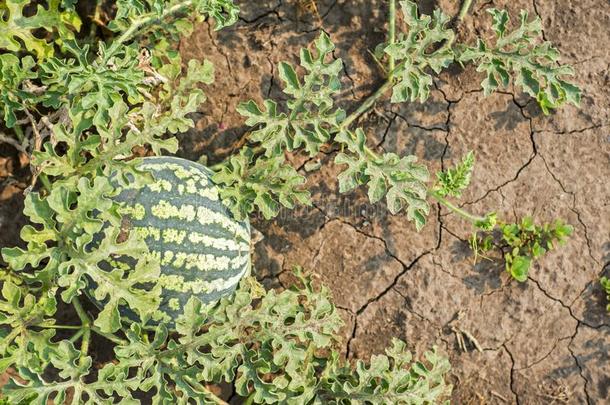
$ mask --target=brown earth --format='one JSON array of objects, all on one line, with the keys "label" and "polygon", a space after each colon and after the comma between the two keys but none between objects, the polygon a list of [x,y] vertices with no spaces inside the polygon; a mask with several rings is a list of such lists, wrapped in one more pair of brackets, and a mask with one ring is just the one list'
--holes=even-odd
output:
[{"label": "brown earth", "polygon": [[[482,78],[473,68],[452,68],[435,79],[435,89],[427,103],[394,105],[385,100],[359,121],[379,150],[416,155],[433,171],[454,164],[468,149],[476,152],[477,164],[472,183],[462,201],[467,210],[483,213],[493,210],[509,220],[533,213],[540,223],[564,217],[576,230],[568,245],[550,254],[534,266],[526,283],[512,282],[500,263],[484,261],[475,265],[466,241],[471,231],[468,224],[434,205],[427,225],[419,234],[403,215],[391,216],[383,205],[371,206],[363,190],[341,196],[338,191],[333,151],[319,154],[320,170],[305,173],[315,203],[313,208],[284,212],[272,223],[255,218],[254,225],[266,238],[256,246],[257,276],[271,287],[289,283],[291,266],[301,265],[330,287],[346,321],[344,353],[351,359],[382,352],[392,337],[403,338],[418,355],[434,345],[448,355],[453,367],[450,379],[455,386],[452,403],[469,404],[609,403],[610,399],[610,317],[605,310],[606,300],[597,279],[610,267],[610,100],[607,95],[610,84],[610,4],[604,0],[475,1],[474,12],[460,28],[461,39],[471,42],[476,34],[488,35],[490,19],[484,10],[489,7],[506,7],[514,17],[521,8],[542,18],[545,38],[553,42],[576,71],[575,80],[585,91],[580,110],[570,105],[545,117],[532,99],[511,89],[484,98],[479,84]],[[317,1],[319,17],[297,11],[296,0],[237,1],[243,7],[239,24],[216,33],[206,22],[180,44],[184,58],[208,59],[216,65],[217,81],[206,90],[209,98],[195,117],[196,129],[180,136],[183,156],[196,160],[205,154],[212,162],[232,152],[247,131],[235,105],[250,98],[259,102],[268,97],[284,101],[276,66],[281,61],[298,62],[298,49],[310,43],[323,28],[337,45],[335,56],[344,59],[343,90],[339,104],[350,112],[382,83],[384,77],[368,51],[385,39],[386,2],[355,0]],[[22,204],[20,193],[7,192],[8,182],[0,196],[0,247],[14,243],[23,220],[15,217]],[[419,1],[422,10],[429,13],[436,5],[454,16],[459,1]],[[466,352],[457,345],[460,333],[466,341]],[[305,163],[305,156],[292,156],[295,165]],[[466,335],[473,336],[482,350],[478,351]]]}]

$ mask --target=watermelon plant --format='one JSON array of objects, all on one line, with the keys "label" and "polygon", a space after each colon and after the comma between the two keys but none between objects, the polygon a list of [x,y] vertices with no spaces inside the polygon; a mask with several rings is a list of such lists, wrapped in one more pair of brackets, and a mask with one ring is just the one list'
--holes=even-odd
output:
[{"label": "watermelon plant", "polygon": [[[388,41],[377,46],[376,57],[387,65],[387,81],[350,114],[334,106],[333,97],[339,93],[342,60],[333,58],[334,45],[323,31],[315,42],[314,53],[307,49],[301,50],[300,65],[306,73],[301,79],[291,64],[282,61],[277,68],[288,100],[283,111],[276,100],[266,99],[261,106],[252,101],[244,102],[237,108],[253,129],[249,137],[250,142],[240,153],[220,166],[213,180],[222,185],[221,195],[237,218],[243,218],[257,209],[268,219],[277,215],[281,206],[292,208],[297,202],[309,204],[309,194],[300,187],[306,180],[285,162],[285,152],[301,150],[312,159],[318,154],[321,146],[331,142],[339,149],[334,162],[345,169],[338,176],[340,192],[348,192],[362,185],[367,187],[369,200],[374,204],[384,199],[391,214],[404,213],[419,231],[425,225],[431,202],[435,202],[472,223],[474,231],[506,233],[520,224],[501,221],[494,212],[477,215],[465,211],[452,201],[469,185],[475,159],[471,152],[454,168],[436,173],[436,182],[431,182],[429,170],[417,161],[417,156],[400,156],[392,152],[380,154],[369,146],[365,129],[353,125],[380,98],[389,92],[393,103],[426,101],[433,85],[432,73],[439,73],[453,63],[476,63],[477,71],[486,73],[481,85],[486,95],[509,85],[512,72],[514,85],[536,98],[544,114],[568,102],[579,106],[581,89],[565,80],[574,73],[569,66],[558,64],[559,53],[549,42],[541,40],[542,26],[539,18],[530,19],[526,11],[521,11],[518,28],[509,29],[510,18],[506,11],[489,9],[496,38],[492,45],[479,38],[475,44],[458,43],[448,15],[436,8],[432,16],[418,14],[417,4],[411,1],[400,2],[407,31],[396,35],[395,2],[390,1]],[[507,271],[517,280],[525,281],[532,262],[570,235],[573,228],[559,220],[553,224],[539,225],[545,232],[538,231],[528,234],[528,240],[522,241],[519,236],[505,237],[505,254]],[[462,19],[470,5],[469,1],[463,3],[458,19]]]},{"label": "watermelon plant", "polygon": [[[436,182],[416,157],[377,152],[367,144],[366,132],[355,124],[388,91],[392,102],[426,101],[433,83],[432,75],[454,63],[474,63],[485,76],[482,85],[486,94],[509,84],[512,73],[516,85],[535,97],[544,113],[567,102],[578,105],[580,90],[566,79],[572,70],[557,63],[558,53],[549,43],[540,41],[541,22],[522,13],[518,27],[511,30],[507,12],[490,9],[496,41],[459,44],[447,16],[437,9],[432,16],[420,15],[413,1],[400,2],[407,30],[397,35],[395,0],[389,0],[389,40],[377,47],[376,57],[387,66],[387,81],[349,115],[334,105],[340,87],[341,60],[333,58],[334,43],[322,32],[311,49],[301,50],[302,78],[288,62],[278,66],[288,100],[284,107],[274,100],[241,103],[239,111],[253,128],[242,151],[212,168],[170,156],[179,149],[174,135],[194,126],[189,114],[197,111],[205,97],[201,87],[213,81],[213,67],[208,61],[183,61],[172,45],[182,35],[188,35],[196,22],[210,17],[218,30],[237,21],[239,9],[229,0],[124,0],[96,3],[91,15],[80,15],[73,0],[6,0],[0,7],[0,104],[3,114],[1,139],[31,159],[32,181],[26,193],[24,213],[31,223],[21,229],[22,247],[2,249],[0,313],[0,370],[12,376],[1,392],[8,403],[225,403],[214,384],[230,383],[234,397],[243,397],[246,403],[328,403],[417,404],[443,402],[452,390],[445,380],[450,364],[434,348],[417,361],[398,339],[384,353],[353,365],[341,358],[339,336],[342,321],[325,287],[317,287],[297,269],[297,285],[283,291],[265,290],[251,275],[249,215],[258,210],[269,220],[283,207],[310,203],[304,177],[285,161],[286,152],[315,156],[326,143],[338,147],[335,163],[345,168],[338,178],[342,193],[366,184],[371,202],[385,201],[392,214],[403,212],[419,231],[425,224],[432,200],[472,222],[475,231],[501,231],[510,252],[506,254],[507,269],[517,280],[525,280],[531,262],[572,231],[568,225],[536,226],[527,218],[517,225],[501,222],[493,212],[477,217],[452,202],[469,185],[475,157],[470,153],[456,167],[436,174]],[[102,347],[112,347],[111,359],[101,364],[96,356]],[[457,20],[463,18],[470,3],[466,1]]]}]

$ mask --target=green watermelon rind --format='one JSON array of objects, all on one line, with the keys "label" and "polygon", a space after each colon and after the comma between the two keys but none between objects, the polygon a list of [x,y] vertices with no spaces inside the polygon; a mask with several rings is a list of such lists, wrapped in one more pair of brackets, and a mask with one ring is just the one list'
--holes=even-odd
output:
[{"label": "green watermelon rind", "polygon": [[[163,321],[172,327],[191,296],[195,296],[205,305],[212,305],[221,298],[234,292],[240,281],[250,270],[250,226],[247,220],[237,221],[220,199],[217,186],[211,180],[211,171],[203,165],[178,157],[145,157],[137,168],[151,173],[155,181],[140,189],[125,187],[120,189],[115,201],[121,203],[120,211],[123,215],[123,230],[126,222],[130,232],[136,232],[146,243],[151,253],[160,263],[161,272],[158,282],[162,284],[161,305],[148,324],[155,325]],[[138,316],[127,305],[122,305],[120,311],[123,318],[132,321],[139,321]],[[94,285],[90,285],[87,295],[99,307],[103,307],[103,303],[96,300],[93,295]]]}]

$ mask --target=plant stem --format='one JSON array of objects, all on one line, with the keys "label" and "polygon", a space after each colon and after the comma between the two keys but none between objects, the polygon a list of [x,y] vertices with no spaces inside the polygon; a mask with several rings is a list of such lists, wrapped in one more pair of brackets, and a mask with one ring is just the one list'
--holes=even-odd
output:
[{"label": "plant stem", "polygon": [[445,198],[441,196],[435,191],[429,190],[428,195],[437,200],[439,203],[455,213],[466,219],[474,224],[478,222],[484,222],[486,218],[478,216],[472,214],[460,208],[449,201]]},{"label": "plant stem", "polygon": [[52,185],[46,174],[42,173],[40,173],[38,177],[41,181],[44,189],[48,192],[50,193],[51,189],[52,189]]},{"label": "plant stem", "polygon": [[15,328],[6,336],[5,336],[3,340],[3,344],[7,346],[11,343],[12,343],[15,338],[20,334],[23,328]]},{"label": "plant stem", "polygon": [[77,330],[81,330],[83,326],[71,325],[57,325],[53,324],[47,325],[41,325],[43,324],[34,326],[46,329],[64,329]]},{"label": "plant stem", "polygon": [[91,320],[84,310],[80,302],[76,296],[71,301],[78,315],[81,320],[84,332],[82,337],[80,353],[80,361],[81,365],[84,364],[87,355],[89,350],[89,345],[91,334]]},{"label": "plant stem", "polygon": [[[390,88],[394,85],[392,80],[388,80],[380,87],[370,96],[352,113],[342,122],[339,128],[338,133],[348,128],[351,124],[354,121],[371,108],[374,103]],[[391,77],[392,72],[388,73]]]},{"label": "plant stem", "polygon": [[76,296],[74,296],[71,302],[73,305],[84,327],[89,327],[89,326],[91,322],[89,317],[84,310],[80,302]]},{"label": "plant stem", "polygon": [[122,339],[115,335],[111,333],[104,332],[96,326],[94,325],[90,318],[86,313],[77,297],[72,298],[72,302],[83,325],[83,327],[115,343],[120,344],[125,344],[128,342],[126,340]]},{"label": "plant stem", "polygon": [[[395,43],[396,35],[396,0],[389,0],[389,23],[388,36],[389,38],[388,43],[391,45]],[[394,57],[390,55],[389,58],[388,67],[389,75],[388,79],[391,81],[395,67],[395,62]]]},{"label": "plant stem", "polygon": [[74,343],[81,337],[85,330],[86,329],[81,329],[75,333],[69,340],[70,340],[70,342]]},{"label": "plant stem", "polygon": [[472,3],[472,0],[463,0],[457,19],[458,23],[462,21],[468,13]]},{"label": "plant stem", "polygon": [[248,397],[243,403],[243,405],[250,405],[252,404],[254,400],[255,392],[252,392]]},{"label": "plant stem", "polygon": [[124,345],[128,343],[126,340],[122,339],[115,335],[111,333],[108,333],[104,332],[96,326],[92,325],[91,325],[90,329],[97,334],[117,344],[119,344]]},{"label": "plant stem", "polygon": [[99,24],[101,11],[101,6],[102,0],[96,0],[96,5],[93,17],[92,18],[92,23],[90,29],[89,37],[93,39],[94,38],[96,34],[97,26]]}]

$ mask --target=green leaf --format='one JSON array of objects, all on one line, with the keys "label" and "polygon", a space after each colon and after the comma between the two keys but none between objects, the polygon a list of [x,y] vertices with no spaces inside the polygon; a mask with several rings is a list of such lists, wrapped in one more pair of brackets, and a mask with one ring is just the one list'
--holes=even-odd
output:
[{"label": "green leaf", "polygon": [[366,135],[361,129],[357,129],[354,133],[344,131],[336,136],[335,141],[347,146],[348,151],[356,152],[352,156],[343,152],[336,154],[335,163],[341,165],[347,165],[343,172],[338,175],[339,191],[343,193],[350,191],[361,185],[366,183],[368,179],[365,173],[368,165],[365,152],[366,144]]},{"label": "green leaf", "polygon": [[39,60],[53,56],[55,50],[53,42],[49,42],[33,34],[38,30],[45,30],[50,33],[57,33],[56,41],[60,44],[64,41],[74,39],[74,32],[80,29],[81,21],[73,7],[65,7],[70,3],[59,0],[48,0],[46,8],[38,3],[35,14],[25,13],[24,9],[37,4],[28,0],[6,0],[0,8],[0,48],[16,53],[22,50],[21,40],[27,50],[36,54]]},{"label": "green leaf", "polygon": [[323,395],[319,395],[319,403],[343,404],[342,398],[358,398],[359,403],[378,405],[393,403],[415,404],[440,403],[447,399],[452,389],[451,385],[446,384],[444,377],[450,368],[448,361],[443,357],[439,356],[436,350],[424,353],[426,365],[422,362],[412,362],[412,356],[406,349],[406,344],[398,339],[393,339],[391,348],[386,349],[386,355],[372,356],[369,367],[361,360],[357,360],[354,373],[348,368],[341,368],[333,365],[322,381],[322,387]]},{"label": "green leaf", "polygon": [[[572,232],[572,226],[564,224],[560,219],[554,222],[541,225],[537,225],[532,217],[526,216],[516,223],[499,223],[499,228],[501,231],[505,261],[507,271],[518,281],[526,281],[528,273],[532,263],[546,254],[558,245],[563,244]],[[496,222],[495,214],[493,214],[493,221],[488,223],[476,223],[480,229],[490,232],[494,229]]]},{"label": "green leaf", "polygon": [[[152,316],[158,308],[160,303],[161,286],[155,283],[160,273],[159,263],[149,253],[147,245],[133,234],[129,235],[125,241],[118,243],[120,229],[116,227],[106,229],[104,233],[104,238],[96,249],[90,252],[86,248],[93,239],[82,237],[83,243],[78,252],[73,253],[70,258],[59,266],[59,286],[65,288],[61,295],[64,301],[68,302],[88,286],[94,288],[93,295],[98,302],[103,302],[104,306],[95,323],[103,332],[113,332],[119,329],[121,323],[118,315],[119,305],[126,305],[139,315],[141,322],[146,323]],[[136,265],[129,266],[126,261],[120,260],[126,257],[136,259]],[[124,265],[112,265],[116,262]]]},{"label": "green leaf", "polygon": [[0,54],[0,109],[5,126],[11,129],[15,125],[18,113],[28,108],[30,104],[36,102],[37,97],[31,89],[27,87],[26,80],[30,80],[38,77],[33,70],[36,64],[33,58],[28,55],[20,59],[12,54]]},{"label": "green leaf", "polygon": [[425,166],[417,164],[415,156],[400,157],[392,153],[387,153],[379,157],[374,157],[366,147],[366,136],[363,130],[359,128],[353,133],[345,131],[336,136],[336,141],[344,145],[350,153],[340,152],[335,159],[336,164],[347,165],[346,169],[338,176],[340,192],[345,192],[363,184],[367,184],[369,198],[373,204],[385,196],[388,208],[392,214],[396,214],[405,209],[407,214],[407,219],[414,222],[418,231],[424,226],[429,212],[429,205],[427,201],[427,183],[429,176],[428,170]]},{"label": "green leaf", "polygon": [[2,284],[0,303],[0,329],[8,328],[9,333],[0,340],[0,374],[10,367],[28,367],[34,370],[42,371],[48,361],[50,339],[54,334],[54,330],[47,330],[37,331],[29,329],[42,324],[51,325],[56,322],[52,318],[57,309],[57,303],[54,296],[55,290],[42,291],[37,293],[30,292],[26,286],[19,286],[9,280],[5,280]]},{"label": "green leaf", "polygon": [[215,31],[233,24],[238,20],[239,12],[239,7],[234,4],[232,0],[196,0],[189,2],[178,0],[116,0],[116,15],[108,25],[109,29],[117,33],[124,32],[130,29],[135,21],[153,21],[139,30],[137,39],[142,43],[148,41],[156,45],[168,39],[175,40],[181,35],[188,36],[192,30],[193,23],[201,21],[208,16],[213,18],[216,22]]},{"label": "green leaf", "polygon": [[[107,60],[89,60],[89,46],[80,47],[73,43],[69,43],[66,47],[73,57],[68,59],[51,58],[41,65],[42,83],[48,87],[43,102],[56,108],[63,103],[68,104],[73,116],[83,112],[83,117],[91,120],[98,130],[104,130],[110,123],[109,111],[114,104],[122,100],[124,96],[132,103],[141,103],[144,99],[139,88],[144,82],[144,72],[138,66],[138,50],[132,47],[123,47],[115,55],[108,55]],[[102,45],[100,53],[105,55],[105,49]]]},{"label": "green leaf", "polygon": [[475,162],[474,153],[471,151],[463,158],[461,163],[454,168],[450,168],[445,171],[437,172],[437,184],[435,190],[440,196],[446,196],[461,197],[462,191],[466,189],[469,185],[471,180],[471,176]]},{"label": "green leaf", "polygon": [[332,97],[340,91],[339,75],[343,66],[341,60],[333,60],[327,63],[326,60],[331,58],[334,45],[323,31],[315,42],[315,55],[308,49],[301,49],[300,61],[307,74],[300,80],[294,68],[288,62],[280,62],[279,67],[280,77],[284,83],[284,93],[291,97],[287,102],[288,113],[279,112],[277,103],[272,100],[264,100],[262,109],[252,100],[238,106],[237,111],[247,118],[246,124],[257,128],[251,132],[250,139],[261,144],[265,151],[265,155],[269,157],[281,154],[283,150],[293,151],[303,146],[311,157],[318,153],[321,145],[329,141],[331,133],[344,118],[344,112],[340,109],[335,109]]},{"label": "green leaf", "polygon": [[497,37],[494,45],[478,38],[475,46],[458,46],[458,61],[463,62],[472,61],[477,64],[477,71],[486,73],[486,78],[481,82],[486,96],[498,89],[507,87],[510,82],[510,71],[514,77],[514,83],[519,86],[527,93],[536,99],[545,114],[567,102],[579,106],[582,91],[576,86],[566,81],[565,77],[574,75],[573,69],[569,66],[559,64],[559,51],[548,42],[540,40],[542,32],[542,26],[539,16],[529,21],[527,11],[521,11],[519,27],[511,32],[506,31],[510,20],[507,12],[503,10],[490,9],[489,11],[493,18],[493,27]]},{"label": "green leaf", "polygon": [[231,25],[238,21],[239,13],[239,7],[233,4],[233,0],[195,0],[195,9],[200,13],[210,16],[215,20],[216,24],[214,29],[218,30]]},{"label": "green leaf", "polygon": [[518,281],[523,282],[527,280],[527,276],[531,265],[531,260],[529,257],[521,256],[517,256],[512,258],[510,263],[507,263],[509,271],[513,278],[514,278]]},{"label": "green leaf", "polygon": [[213,181],[220,185],[220,195],[226,205],[237,219],[243,219],[258,208],[266,219],[271,219],[277,215],[281,206],[292,208],[297,204],[310,205],[310,193],[302,188],[305,178],[297,173],[293,167],[284,163],[284,156],[264,157],[255,158],[251,149],[243,148],[239,155],[233,156],[224,164],[220,167],[213,177]]},{"label": "green leaf", "polygon": [[439,9],[435,9],[432,16],[425,15],[419,16],[416,3],[409,1],[401,1],[402,12],[409,29],[407,33],[400,33],[396,42],[385,47],[384,52],[394,58],[397,63],[393,76],[398,79],[398,83],[394,84],[391,101],[395,103],[418,100],[423,103],[428,98],[432,84],[432,77],[428,72],[428,68],[437,73],[454,61],[454,56],[451,46],[455,35],[453,31],[446,26],[451,19]]},{"label": "green leaf", "polygon": [[507,25],[510,20],[508,12],[505,10],[499,10],[493,8],[486,10],[493,16],[493,21],[492,26],[498,38],[502,38],[506,31]]},{"label": "green leaf", "polygon": [[483,220],[475,222],[475,227],[481,230],[486,231],[492,231],[495,227],[498,221],[497,220],[497,215],[495,212],[491,212],[486,214]]}]

